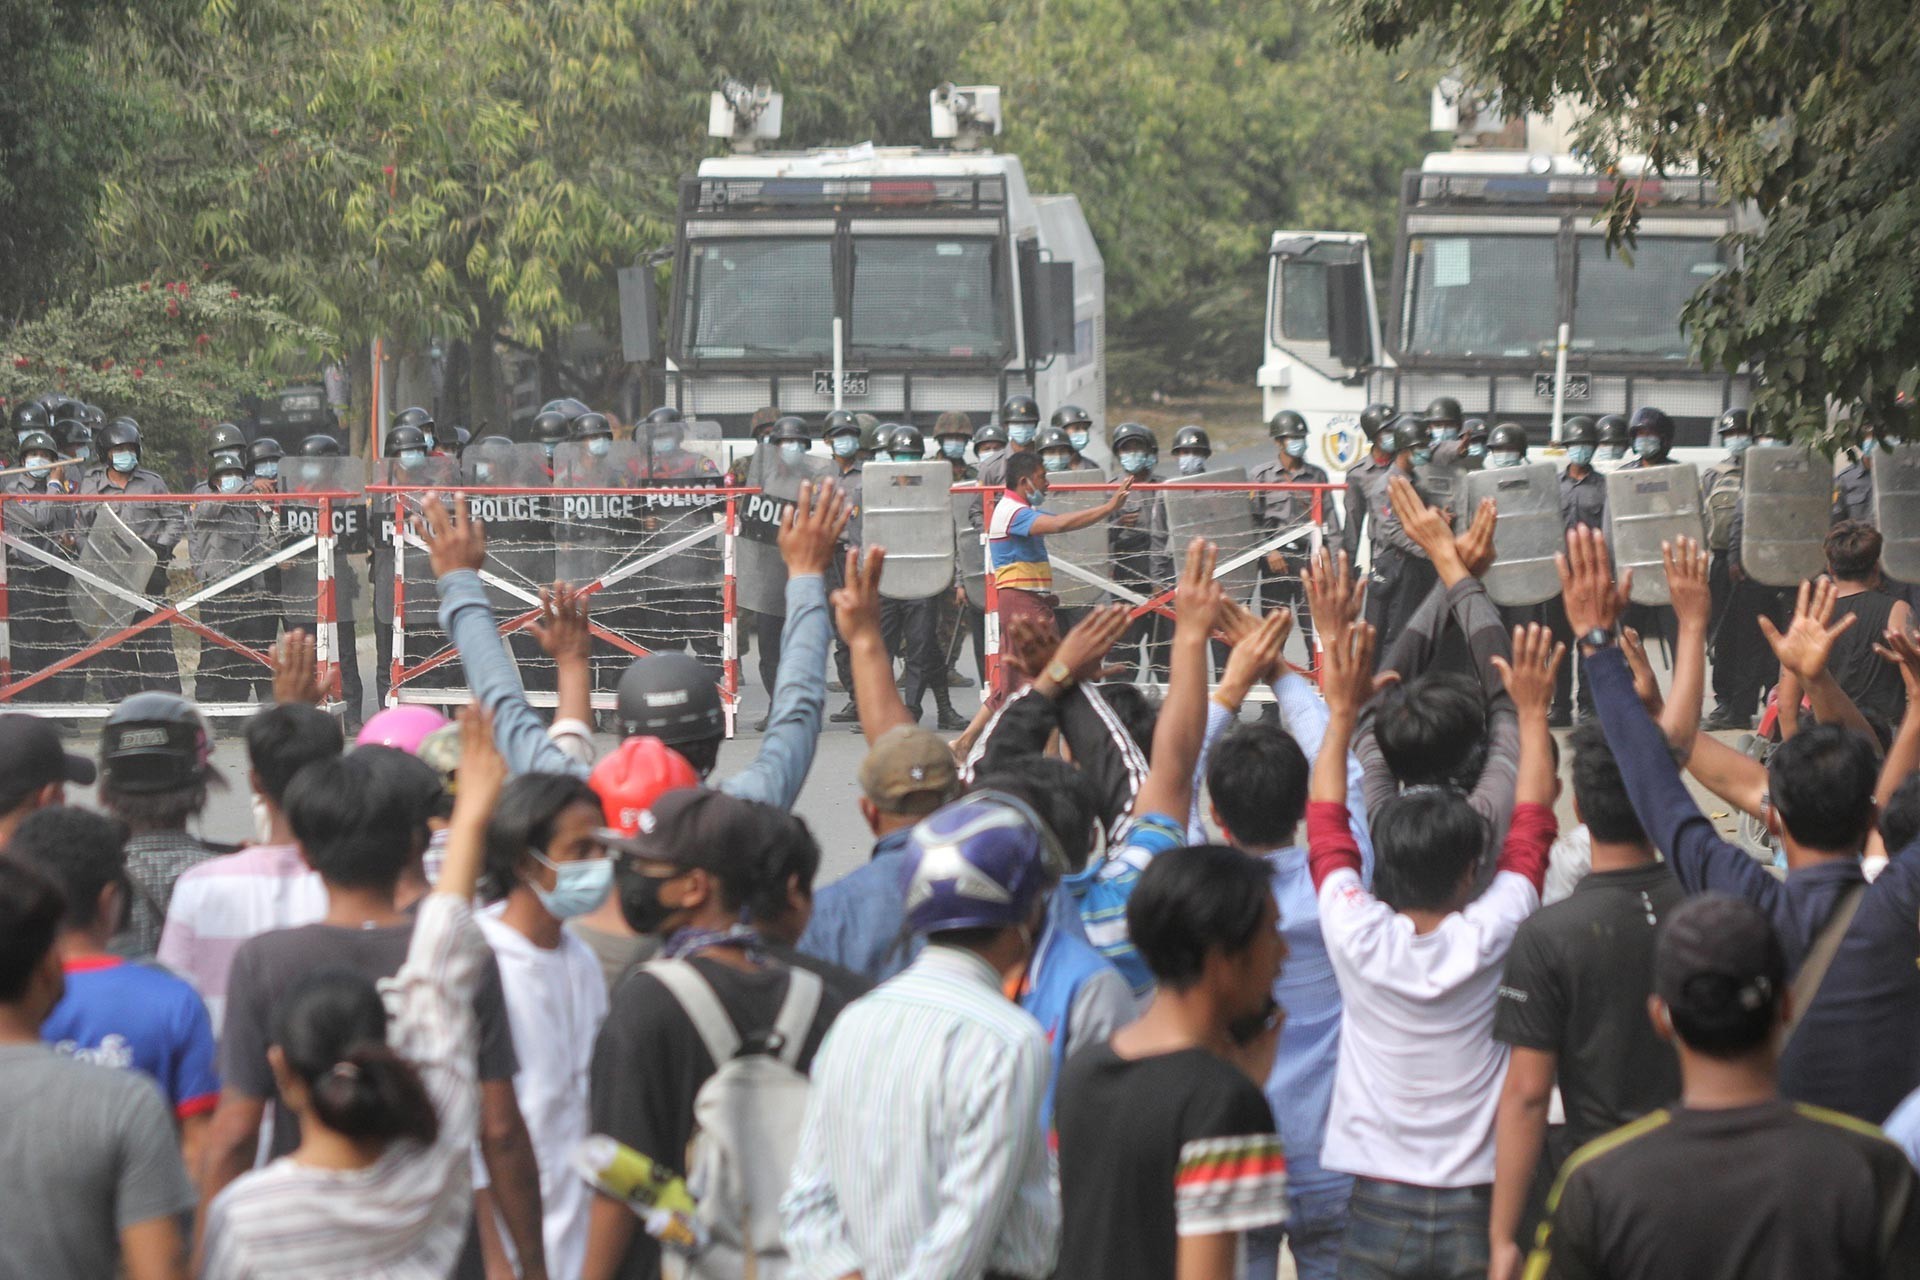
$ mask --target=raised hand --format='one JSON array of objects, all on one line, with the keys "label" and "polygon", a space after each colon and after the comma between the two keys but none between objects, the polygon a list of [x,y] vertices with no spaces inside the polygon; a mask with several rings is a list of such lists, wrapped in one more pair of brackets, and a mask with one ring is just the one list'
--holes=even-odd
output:
[{"label": "raised hand", "polygon": [[1704,633],[1711,616],[1711,596],[1708,580],[1709,554],[1695,539],[1682,537],[1674,541],[1662,543],[1662,555],[1672,603],[1678,622],[1682,628],[1692,627]]},{"label": "raised hand", "polygon": [[1214,576],[1218,550],[1212,543],[1200,538],[1194,538],[1187,547],[1185,563],[1174,594],[1176,629],[1189,631],[1197,629],[1204,633],[1211,633],[1224,590]]},{"label": "raised hand", "polygon": [[1631,569],[1616,585],[1606,544],[1598,531],[1587,526],[1579,526],[1567,532],[1567,550],[1557,557],[1563,600],[1571,629],[1579,636],[1593,630],[1612,630],[1627,605],[1632,576]]},{"label": "raised hand", "polygon": [[1642,638],[1637,630],[1631,627],[1623,627],[1620,636],[1620,646],[1632,674],[1634,690],[1650,716],[1658,720],[1664,707],[1664,697],[1645,650]]},{"label": "raised hand", "polygon": [[808,481],[802,483],[795,506],[783,516],[777,543],[790,577],[823,574],[831,561],[851,513],[845,496],[834,484]]},{"label": "raised hand", "polygon": [[849,549],[846,555],[843,585],[832,592],[830,599],[838,633],[845,641],[869,629],[878,634],[881,627],[881,600],[879,585],[886,552],[883,547],[873,546],[863,550]]},{"label": "raised hand", "polygon": [[1335,554],[1324,547],[1316,551],[1301,575],[1315,629],[1324,637],[1341,637],[1360,615],[1364,592],[1364,580],[1351,569],[1347,553],[1343,550]]},{"label": "raised hand", "polygon": [[1375,631],[1371,624],[1358,623],[1341,635],[1323,638],[1322,694],[1332,715],[1355,718],[1360,710],[1373,695],[1377,686],[1373,671]]},{"label": "raised hand", "polygon": [[1554,696],[1556,672],[1566,653],[1566,646],[1555,641],[1550,630],[1538,623],[1514,628],[1512,640],[1513,655],[1511,661],[1497,654],[1491,659],[1502,678],[1520,716],[1536,715],[1544,723]]},{"label": "raised hand", "polygon": [[1497,505],[1491,498],[1481,500],[1467,529],[1454,537],[1455,551],[1467,573],[1477,578],[1483,577],[1494,561],[1497,518]]},{"label": "raised hand", "polygon": [[1256,623],[1252,629],[1231,642],[1233,646],[1220,684],[1226,698],[1231,698],[1236,706],[1256,681],[1269,683],[1278,678],[1281,651],[1292,623],[1291,611],[1283,608],[1270,613]]},{"label": "raised hand", "polygon": [[1795,611],[1787,632],[1783,635],[1768,616],[1760,615],[1759,624],[1782,667],[1799,678],[1803,685],[1811,684],[1824,674],[1835,640],[1857,622],[1859,615],[1848,613],[1836,624],[1829,625],[1838,597],[1838,586],[1831,578],[1823,578],[1817,583],[1803,580],[1798,591]]},{"label": "raised hand", "polygon": [[1888,628],[1883,637],[1883,643],[1874,644],[1875,652],[1884,659],[1898,665],[1904,682],[1909,705],[1920,705],[1920,632],[1908,633]]},{"label": "raised hand", "polygon": [[[1067,667],[1074,682],[1098,680],[1104,668],[1104,660],[1131,622],[1130,609],[1126,604],[1118,603],[1091,609],[1059,642],[1048,661],[1057,662]],[[1049,662],[1043,662],[1040,669],[1044,669]]]},{"label": "raised hand", "polygon": [[558,662],[570,659],[584,661],[591,657],[592,638],[589,620],[588,593],[557,580],[549,587],[541,588],[541,616],[528,628],[545,653]]},{"label": "raised hand", "polygon": [[1396,474],[1389,481],[1389,498],[1393,512],[1403,528],[1426,553],[1437,569],[1444,561],[1457,564],[1459,560],[1450,519],[1445,511],[1427,505],[1410,481]]},{"label": "raised hand", "polygon": [[411,522],[414,532],[428,547],[431,569],[436,578],[457,570],[479,571],[484,566],[486,551],[486,534],[483,522],[472,519],[466,497],[458,494],[450,511],[439,496],[427,498],[422,513]]},{"label": "raised hand", "polygon": [[276,703],[301,703],[318,706],[323,700],[326,692],[317,676],[314,639],[307,631],[296,629],[286,633],[271,649],[274,699]]}]

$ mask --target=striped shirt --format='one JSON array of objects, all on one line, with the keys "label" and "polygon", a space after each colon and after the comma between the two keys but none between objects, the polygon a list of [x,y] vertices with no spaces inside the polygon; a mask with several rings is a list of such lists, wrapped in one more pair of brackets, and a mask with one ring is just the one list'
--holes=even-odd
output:
[{"label": "striped shirt", "polygon": [[1054,1270],[1060,1220],[1038,1117],[1047,1085],[1048,1053],[1039,1024],[1004,997],[996,972],[970,951],[930,945],[908,969],[847,1008],[835,1022],[814,1061],[807,1116],[789,1190],[782,1204],[784,1234],[796,1278],[832,1280],[857,1271],[867,1280],[977,1280],[988,1272],[1038,1280]]},{"label": "striped shirt", "polygon": [[989,528],[989,549],[996,588],[1017,589],[1035,592],[1049,592],[1052,588],[1052,571],[1044,538],[1030,531],[1040,513],[1011,490],[1003,493],[992,511]]},{"label": "striped shirt", "polygon": [[476,1137],[479,1102],[474,994],[489,951],[465,900],[434,892],[421,906],[405,962],[395,976],[379,983],[389,1014],[388,1043],[418,1069],[439,1118],[439,1135],[430,1147],[402,1140],[366,1168],[346,1171],[318,1169],[284,1156],[228,1185],[209,1209],[202,1280],[239,1280],[243,1277],[376,1278],[383,1280],[445,1280],[462,1249],[472,1211],[471,1149]]},{"label": "striped shirt", "polygon": [[161,938],[162,928],[177,881],[189,870],[215,856],[214,850],[186,831],[149,831],[131,836],[126,845],[127,874],[131,885],[131,908],[127,924],[109,944],[114,953],[141,960],[155,955]]},{"label": "striped shirt", "polygon": [[216,1037],[222,1028],[230,973],[235,955],[243,943],[259,934],[315,923],[325,916],[329,896],[317,873],[309,869],[296,845],[258,845],[196,864],[175,882],[157,957],[165,966],[189,981],[204,1000]]}]

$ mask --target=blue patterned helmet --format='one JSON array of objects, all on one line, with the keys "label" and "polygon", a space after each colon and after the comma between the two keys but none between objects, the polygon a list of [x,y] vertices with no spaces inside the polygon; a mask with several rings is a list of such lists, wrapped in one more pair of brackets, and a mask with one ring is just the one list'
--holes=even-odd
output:
[{"label": "blue patterned helmet", "polygon": [[906,880],[907,919],[915,934],[1022,924],[1031,919],[1035,905],[1065,864],[1056,839],[1030,807],[1009,794],[980,790],[934,812],[911,829],[908,844],[912,857]]}]

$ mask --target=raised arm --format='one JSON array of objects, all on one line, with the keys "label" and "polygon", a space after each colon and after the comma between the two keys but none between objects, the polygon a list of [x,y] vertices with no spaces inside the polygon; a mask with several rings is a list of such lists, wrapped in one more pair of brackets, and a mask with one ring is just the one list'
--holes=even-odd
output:
[{"label": "raised arm", "polygon": [[1036,515],[1029,528],[1030,533],[1041,536],[1070,532],[1088,527],[1108,519],[1120,509],[1135,479],[1130,473],[1121,480],[1104,503],[1078,512],[1062,514],[1044,513]]},{"label": "raised arm", "polygon": [[1175,818],[1184,828],[1193,775],[1204,736],[1209,679],[1209,640],[1223,590],[1214,575],[1217,552],[1212,544],[1196,537],[1187,548],[1185,566],[1175,593],[1175,628],[1170,665],[1169,689],[1155,728],[1149,773],[1136,798],[1133,815],[1140,817],[1157,814]]},{"label": "raised arm", "polygon": [[894,727],[914,722],[893,679],[892,660],[882,635],[880,583],[886,553],[883,547],[851,548],[846,553],[844,584],[829,596],[839,634],[849,649],[854,700],[863,734],[869,746]]},{"label": "raised arm", "polygon": [[1554,693],[1555,675],[1566,654],[1566,646],[1555,642],[1549,629],[1536,623],[1514,629],[1512,661],[1495,656],[1494,661],[1514,702],[1519,726],[1519,761],[1514,798],[1515,805],[1552,806],[1555,774],[1548,712]]},{"label": "raised arm", "polygon": [[1884,762],[1875,794],[1876,804],[1885,805],[1897,789],[1916,768],[1920,768],[1920,634],[1890,628],[1875,649],[1882,658],[1899,665],[1907,696],[1905,714]]},{"label": "raised arm", "polygon": [[571,720],[590,736],[592,723],[590,660],[592,644],[587,594],[558,579],[540,592],[541,615],[529,628],[539,646],[555,662],[557,699],[554,726]]},{"label": "raised arm", "polygon": [[1708,629],[1711,616],[1711,595],[1708,583],[1709,553],[1694,540],[1682,537],[1675,542],[1662,542],[1662,556],[1677,624],[1672,685],[1659,719],[1670,743],[1679,748],[1694,741],[1698,728],[1705,684]]},{"label": "raised arm", "polygon": [[1308,834],[1310,871],[1317,892],[1328,876],[1344,868],[1363,875],[1363,861],[1352,831],[1348,807],[1348,753],[1361,707],[1374,693],[1373,661],[1374,628],[1362,622],[1331,636],[1323,634],[1323,689],[1329,710],[1326,732],[1312,766],[1309,785]]},{"label": "raised arm", "polygon": [[[1784,670],[1793,674],[1811,702],[1817,719],[1822,723],[1840,724],[1878,746],[1878,737],[1827,668],[1834,641],[1858,621],[1858,614],[1845,614],[1837,624],[1830,621],[1838,598],[1838,586],[1828,577],[1816,582],[1803,581],[1799,588],[1794,615],[1784,635],[1765,614],[1759,617],[1759,626]],[[1796,709],[1781,703],[1783,716]]]}]

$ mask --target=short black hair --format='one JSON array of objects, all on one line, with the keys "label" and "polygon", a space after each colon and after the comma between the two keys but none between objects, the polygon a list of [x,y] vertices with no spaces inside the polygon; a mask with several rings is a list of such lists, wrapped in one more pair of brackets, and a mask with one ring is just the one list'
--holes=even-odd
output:
[{"label": "short black hair", "polygon": [[1009,451],[1006,456],[1007,460],[1004,473],[1004,485],[1009,490],[1015,489],[1022,482],[1042,476],[1045,472],[1045,466],[1037,452],[1018,453]]},{"label": "short black hair", "polygon": [[364,748],[349,754],[309,764],[294,777],[286,792],[283,808],[308,864],[328,883],[354,888],[391,889],[400,879],[425,833],[418,791],[373,750]]},{"label": "short black hair", "polygon": [[1091,781],[1081,770],[1058,758],[1041,756],[1020,759],[1018,769],[1003,769],[976,777],[972,789],[1001,791],[1027,804],[1046,825],[1060,846],[1070,873],[1084,869],[1094,847],[1100,815],[1098,799]]},{"label": "short black hair", "polygon": [[72,806],[54,806],[37,810],[22,821],[6,847],[7,855],[34,865],[57,884],[67,902],[66,928],[87,929],[96,923],[101,891],[110,884],[119,884],[125,892],[128,887],[125,848],[127,831],[123,824],[95,812]]},{"label": "short black hair", "polygon": [[438,770],[410,752],[379,744],[369,744],[355,747],[350,754],[366,758],[377,768],[387,771],[410,799],[413,807],[413,821],[423,840],[429,835],[429,821],[435,817],[446,818],[451,814],[451,798],[448,793],[446,779]]},{"label": "short black hair", "polygon": [[1484,855],[1490,835],[1487,823],[1459,792],[1443,787],[1420,787],[1393,797],[1371,819],[1371,833],[1376,853],[1374,894],[1394,910],[1441,910],[1452,905],[1463,882]]},{"label": "short black hair", "polygon": [[746,902],[746,915],[750,922],[777,921],[786,916],[791,905],[787,895],[789,880],[797,879],[800,889],[810,899],[821,861],[821,851],[807,824],[797,815],[793,815],[784,837],[769,841],[762,851],[762,864]]},{"label": "short black hair", "polygon": [[40,870],[12,857],[0,857],[0,1002],[13,1003],[23,998],[33,975],[56,942],[66,905],[59,886]]},{"label": "short black hair", "polygon": [[104,769],[99,776],[98,794],[101,804],[111,814],[132,826],[145,829],[183,830],[189,821],[205,810],[211,785],[221,785],[219,775],[210,771],[202,778],[185,786],[157,792],[133,792],[117,789]]},{"label": "short black hair", "polygon": [[1238,725],[1215,746],[1207,767],[1206,783],[1212,804],[1234,841],[1244,847],[1272,850],[1291,841],[1304,814],[1311,766],[1294,737],[1276,725],[1258,722]]},{"label": "short black hair", "polygon": [[1880,561],[1884,543],[1883,535],[1872,523],[1859,520],[1843,520],[1831,527],[1824,541],[1824,550],[1828,568],[1835,579],[1852,582],[1863,582],[1871,579]]},{"label": "short black hair", "polygon": [[1774,750],[1767,763],[1769,798],[1787,832],[1801,845],[1825,852],[1859,852],[1871,826],[1879,764],[1874,748],[1862,735],[1837,725],[1825,724],[1803,729]]},{"label": "short black hair", "polygon": [[1569,738],[1573,751],[1572,786],[1580,817],[1595,840],[1615,844],[1647,844],[1647,836],[1633,805],[1603,729],[1596,719],[1576,726]]},{"label": "short black hair", "polygon": [[518,871],[529,850],[544,850],[552,840],[555,823],[562,812],[577,803],[601,812],[600,800],[586,781],[571,774],[529,773],[514,776],[504,786],[485,829],[482,877],[483,896],[490,902],[508,896],[519,881]]},{"label": "short black hair", "polygon": [[297,703],[283,703],[264,707],[248,721],[245,732],[249,763],[266,799],[279,806],[293,777],[310,762],[340,756],[345,746],[339,721],[314,707]]},{"label": "short black hair", "polygon": [[1375,738],[1391,774],[1404,785],[1453,785],[1466,790],[1477,782],[1485,760],[1488,720],[1486,699],[1478,683],[1468,676],[1436,671],[1409,681],[1390,683],[1376,698],[1374,717]]},{"label": "short black hair", "polygon": [[1098,686],[1101,697],[1142,753],[1150,757],[1161,704],[1155,697],[1138,685],[1124,682],[1106,682]]},{"label": "short black hair", "polygon": [[1127,904],[1126,917],[1129,938],[1157,981],[1174,992],[1189,989],[1201,978],[1208,952],[1238,953],[1252,942],[1272,895],[1265,861],[1228,846],[1199,845],[1179,847],[1157,856],[1143,872]]},{"label": "short black hair", "polygon": [[1879,813],[1878,827],[1887,856],[1892,857],[1905,850],[1920,834],[1920,772],[1915,772],[1900,783]]}]

